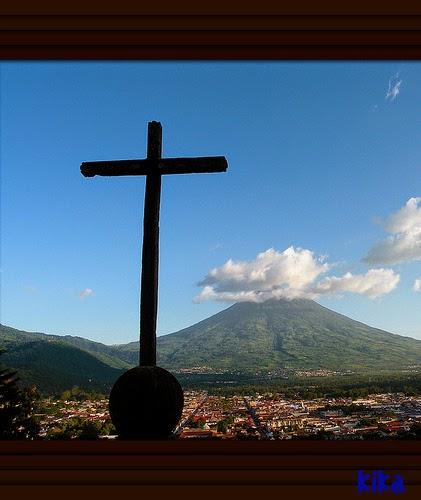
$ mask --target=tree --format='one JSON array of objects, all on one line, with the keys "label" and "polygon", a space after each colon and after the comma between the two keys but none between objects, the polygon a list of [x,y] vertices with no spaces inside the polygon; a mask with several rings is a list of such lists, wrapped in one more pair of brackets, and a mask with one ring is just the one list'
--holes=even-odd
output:
[{"label": "tree", "polygon": [[[33,415],[34,403],[36,396],[36,388],[19,389],[18,382],[17,372],[4,368],[0,370],[0,439],[6,440],[11,439],[37,439],[40,429],[38,423]],[[0,355],[5,351],[0,350]]]},{"label": "tree", "polygon": [[227,425],[228,427],[226,420],[220,420],[222,421],[218,421],[217,426],[217,432],[226,434],[225,433],[227,432]]},{"label": "tree", "polygon": [[204,429],[205,425],[206,425],[206,421],[205,417],[201,416],[190,416],[187,422],[187,427],[192,428],[197,428]]},{"label": "tree", "polygon": [[72,388],[67,390],[63,391],[59,397],[62,401],[69,400],[78,401],[91,400],[105,399],[106,396],[102,394],[87,391],[77,386],[73,386]]},{"label": "tree", "polygon": [[376,426],[378,425],[378,421],[376,417],[365,417],[360,419],[357,425],[357,427],[369,427]]},{"label": "tree", "polygon": [[100,436],[115,434],[116,430],[110,420],[106,420],[105,422],[97,421],[91,421],[83,419],[79,417],[74,417],[56,424],[47,431],[47,440],[83,439],[88,440],[92,440],[99,439]]}]

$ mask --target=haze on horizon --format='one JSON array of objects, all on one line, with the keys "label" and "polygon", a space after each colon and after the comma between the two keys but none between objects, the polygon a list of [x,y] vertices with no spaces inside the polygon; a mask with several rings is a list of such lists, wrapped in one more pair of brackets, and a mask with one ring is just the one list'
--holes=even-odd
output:
[{"label": "haze on horizon", "polygon": [[236,302],[299,297],[312,299],[333,310],[374,327],[421,340],[421,63],[388,61],[384,63],[248,62],[100,62],[19,62],[1,63],[1,245],[2,267],[1,323],[20,329],[81,336],[110,345],[138,340],[140,264],[144,186],[144,178],[83,178],[78,170],[81,161],[145,158],[147,121],[157,120],[163,124],[163,155],[168,156],[226,156],[230,165],[227,174],[179,176],[163,179],[160,230],[160,268],[158,334],[172,333],[208,317]]}]

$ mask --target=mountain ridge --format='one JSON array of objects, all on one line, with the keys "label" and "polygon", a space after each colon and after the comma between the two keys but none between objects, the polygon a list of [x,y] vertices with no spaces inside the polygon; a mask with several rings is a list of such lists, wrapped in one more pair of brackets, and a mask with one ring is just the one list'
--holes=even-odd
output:
[{"label": "mountain ridge", "polygon": [[[157,364],[169,370],[194,369],[200,368],[227,371],[266,371],[282,369],[298,370],[307,369],[341,369],[359,371],[390,369],[401,370],[403,366],[421,365],[421,340],[388,332],[369,326],[307,299],[272,299],[262,303],[236,303],[212,316],[181,330],[157,338]],[[4,347],[12,352],[2,355],[5,363],[12,356],[16,365],[18,358],[13,354],[19,345],[34,341],[42,343],[46,341],[60,344],[62,350],[71,347],[64,359],[73,359],[82,353],[89,354],[89,358],[84,357],[81,366],[86,373],[90,370],[101,378],[109,382],[118,373],[137,364],[139,343],[134,341],[127,344],[107,345],[79,337],[50,335],[37,332],[27,332],[0,325],[0,348]],[[33,357],[33,366],[25,369],[38,374],[41,355],[39,351],[39,358]]]},{"label": "mountain ridge", "polygon": [[[238,303],[205,320],[173,334],[158,338],[158,358],[162,365],[174,368],[193,361],[200,365],[210,359],[216,360],[209,345],[210,336],[216,334],[215,343],[221,347],[225,342],[229,347],[221,351],[235,353],[235,365],[226,358],[215,365],[219,368],[242,368],[259,366],[264,369],[271,369],[283,367],[296,368],[334,368],[340,367],[363,369],[372,367],[381,368],[381,364],[374,358],[377,356],[397,368],[405,362],[421,362],[421,341],[391,333],[366,325],[306,299],[281,300],[272,300],[261,303]],[[204,356],[199,356],[189,341],[194,339],[197,343],[205,341],[203,345]],[[248,348],[248,356],[243,352]]]}]

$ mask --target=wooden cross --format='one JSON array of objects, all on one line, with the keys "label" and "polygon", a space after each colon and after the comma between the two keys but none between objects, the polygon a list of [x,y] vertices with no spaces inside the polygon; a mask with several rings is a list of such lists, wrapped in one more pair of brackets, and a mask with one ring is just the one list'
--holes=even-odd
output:
[{"label": "wooden cross", "polygon": [[212,157],[184,158],[162,158],[162,128],[159,122],[151,121],[148,125],[147,159],[137,160],[125,160],[85,162],[80,165],[81,172],[85,177],[102,176],[146,175],[146,181],[144,211],[144,223],[142,261],[140,312],[140,343],[139,366],[156,366],[156,329],[158,290],[159,229],[159,216],[161,185],[161,176],[165,174],[179,174],[225,172],[228,166],[226,158],[222,156]]}]

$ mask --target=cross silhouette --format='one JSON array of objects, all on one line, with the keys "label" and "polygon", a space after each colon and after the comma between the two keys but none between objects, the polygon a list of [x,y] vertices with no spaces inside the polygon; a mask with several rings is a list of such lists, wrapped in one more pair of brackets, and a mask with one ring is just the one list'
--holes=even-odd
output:
[{"label": "cross silhouette", "polygon": [[[140,313],[140,334],[139,367],[145,369],[136,371],[130,370],[117,381],[110,395],[110,409],[114,421],[118,423],[124,416],[126,423],[120,425],[120,432],[132,435],[136,435],[133,413],[137,404],[140,415],[140,406],[133,398],[132,394],[138,389],[139,381],[157,385],[156,377],[165,379],[161,395],[142,394],[138,397],[145,399],[147,405],[151,407],[158,403],[155,410],[148,409],[150,416],[143,420],[145,426],[158,425],[153,413],[159,414],[162,407],[163,394],[171,384],[172,392],[181,391],[173,384],[179,384],[171,374],[156,366],[156,329],[158,290],[159,226],[161,175],[200,173],[225,172],[229,166],[224,156],[189,158],[162,158],[162,128],[160,122],[152,121],[148,125],[147,159],[84,162],[80,165],[81,172],[85,177],[102,176],[146,175],[146,181],[144,211],[144,224],[142,258]],[[169,409],[174,401],[179,396],[169,395]],[[157,369],[148,371],[145,367],[154,367]],[[127,404],[131,398],[132,404]]]}]

